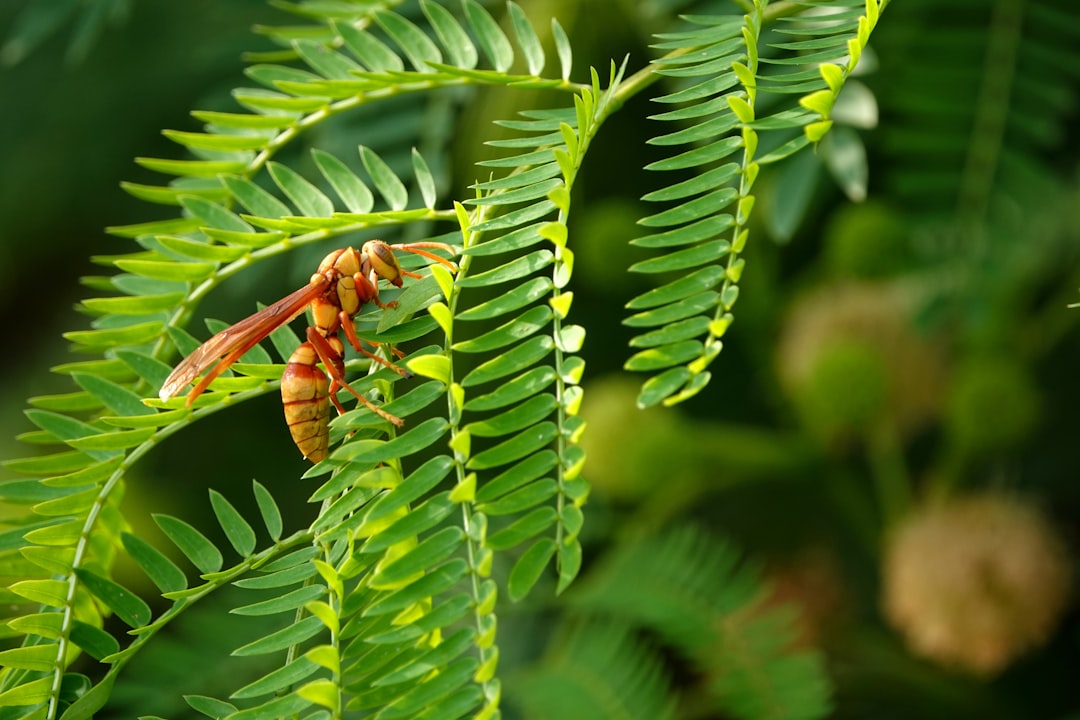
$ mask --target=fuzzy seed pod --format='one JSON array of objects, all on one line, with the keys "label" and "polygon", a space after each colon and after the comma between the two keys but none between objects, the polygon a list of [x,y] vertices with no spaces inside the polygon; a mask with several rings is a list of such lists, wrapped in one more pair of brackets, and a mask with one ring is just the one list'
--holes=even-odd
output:
[{"label": "fuzzy seed pod", "polygon": [[827,267],[836,277],[879,278],[892,276],[911,264],[910,242],[902,215],[894,209],[878,202],[870,201],[845,205],[830,217],[825,234],[824,260]]},{"label": "fuzzy seed pod", "polygon": [[941,348],[916,331],[911,320],[916,311],[918,299],[914,289],[898,283],[839,283],[817,287],[793,302],[779,339],[777,363],[780,380],[808,427],[829,445],[843,444],[865,432],[873,423],[887,422],[904,435],[916,432],[939,413],[945,378],[945,362]]},{"label": "fuzzy seed pod", "polygon": [[902,633],[914,653],[983,677],[1000,672],[1025,651],[1043,644],[1055,629],[1066,602],[1071,575],[1064,546],[1041,513],[1031,506],[1008,496],[985,494],[951,501],[917,511],[896,528],[887,548],[883,573],[883,612],[891,624]]}]

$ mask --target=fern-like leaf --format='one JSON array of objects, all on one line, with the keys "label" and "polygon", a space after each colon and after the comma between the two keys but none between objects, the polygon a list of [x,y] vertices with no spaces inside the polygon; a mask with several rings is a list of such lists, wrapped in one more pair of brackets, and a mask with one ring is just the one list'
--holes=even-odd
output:
[{"label": "fern-like leaf", "polygon": [[[854,67],[885,3],[852,1],[840,3],[807,3],[790,17],[774,17],[763,2],[755,2],[746,16],[692,16],[690,29],[661,35],[656,47],[670,52],[656,61],[659,74],[674,78],[679,88],[655,100],[679,106],[654,118],[678,124],[679,129],[654,138],[651,143],[673,148],[673,154],[648,166],[651,170],[692,174],[644,197],[648,201],[665,203],[666,208],[639,221],[656,231],[632,242],[663,253],[632,266],[637,272],[675,276],[670,282],[630,300],[627,325],[644,330],[630,344],[640,350],[625,363],[626,369],[657,373],[644,384],[637,402],[643,406],[678,403],[700,392],[710,380],[708,367],[722,349],[722,339],[732,321],[744,264],[741,254],[749,236],[748,224],[755,202],[753,186],[762,165],[775,162],[821,139],[832,126],[828,116],[846,78]],[[759,56],[766,21],[776,19],[785,25],[781,32],[808,35],[813,40],[776,43],[778,56]],[[771,63],[778,71],[767,72],[764,64]]]},{"label": "fern-like leaf", "polygon": [[676,716],[676,707],[657,655],[626,626],[611,622],[579,623],[564,629],[552,639],[549,652],[539,665],[511,679],[508,688],[511,702],[523,708],[527,717],[548,720],[559,718],[569,720],[615,717],[642,720],[662,720]]},{"label": "fern-like leaf", "polygon": [[708,538],[693,530],[683,530],[649,541],[637,541],[618,550],[580,583],[569,599],[574,606],[595,613],[603,613],[659,633],[709,677],[709,689],[719,710],[744,719],[803,720],[826,717],[831,707],[830,692],[821,657],[815,652],[793,648],[792,614],[784,608],[764,607],[765,592],[759,571],[747,564],[730,545]]}]

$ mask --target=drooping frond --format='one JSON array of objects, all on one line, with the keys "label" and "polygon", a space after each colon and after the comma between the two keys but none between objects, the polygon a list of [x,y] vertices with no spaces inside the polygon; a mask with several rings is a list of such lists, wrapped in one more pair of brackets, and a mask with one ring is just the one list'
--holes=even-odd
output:
[{"label": "drooping frond", "polygon": [[[640,220],[640,224],[655,231],[632,242],[655,250],[657,256],[636,264],[631,270],[675,278],[629,301],[626,324],[642,331],[630,343],[639,351],[626,362],[627,369],[658,373],[644,384],[638,402],[643,406],[677,403],[698,393],[710,380],[709,365],[721,350],[722,338],[733,319],[744,262],[740,256],[749,236],[748,224],[755,202],[753,186],[762,165],[777,161],[821,139],[831,126],[828,116],[849,72],[856,66],[885,2],[846,0],[842,2],[805,2],[774,11],[758,1],[746,16],[691,16],[689,29],[661,35],[656,48],[669,52],[656,61],[659,74],[672,78],[677,89],[654,100],[675,107],[654,117],[676,127],[651,141],[671,149],[671,156],[647,166],[649,170],[680,173],[679,179],[644,197],[665,205],[664,209]],[[765,54],[766,24],[776,22],[779,40]]]},{"label": "drooping frond", "polygon": [[[461,378],[459,389],[466,443],[458,450],[468,457],[465,467],[478,473],[477,506],[486,516],[497,517],[500,529],[488,538],[495,549],[509,549],[531,539],[512,570],[507,588],[511,598],[520,599],[532,587],[553,555],[557,561],[560,591],[576,576],[581,562],[580,529],[587,486],[579,476],[585,457],[576,443],[583,426],[577,415],[582,395],[578,386],[585,364],[576,354],[584,340],[584,328],[567,322],[574,295],[566,290],[573,268],[573,251],[568,247],[567,222],[570,211],[570,191],[588,145],[606,113],[623,71],[612,66],[608,89],[602,92],[595,71],[592,85],[575,96],[575,110],[528,112],[524,119],[503,123],[522,136],[496,143],[516,154],[484,163],[490,167],[507,168],[500,176],[477,185],[476,210],[467,228],[469,236],[458,284],[468,292],[515,283],[514,289],[473,305],[455,317],[467,325],[480,324],[485,330],[451,346],[475,365]],[[553,525],[556,537],[532,538]],[[474,262],[487,264],[482,272],[472,272]]]}]

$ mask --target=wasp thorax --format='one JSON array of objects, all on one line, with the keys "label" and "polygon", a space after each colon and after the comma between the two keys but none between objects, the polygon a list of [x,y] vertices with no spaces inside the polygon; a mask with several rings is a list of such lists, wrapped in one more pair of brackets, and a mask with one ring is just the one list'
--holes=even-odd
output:
[{"label": "wasp thorax", "polygon": [[358,293],[355,279],[353,275],[346,275],[338,279],[336,287],[336,291],[339,305],[342,310],[352,316],[357,313],[362,303],[360,296]]},{"label": "wasp thorax", "polygon": [[358,254],[355,249],[350,247],[341,251],[333,264],[334,270],[345,276],[351,276],[359,272],[361,268],[361,262]]}]

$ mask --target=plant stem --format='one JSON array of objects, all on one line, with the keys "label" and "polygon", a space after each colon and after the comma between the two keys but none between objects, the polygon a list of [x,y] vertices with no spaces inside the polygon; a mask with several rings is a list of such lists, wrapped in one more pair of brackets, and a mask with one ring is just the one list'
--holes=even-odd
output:
[{"label": "plant stem", "polygon": [[912,503],[912,493],[909,477],[895,428],[890,423],[882,423],[869,431],[867,438],[870,462],[885,530],[891,527],[907,513]]}]

